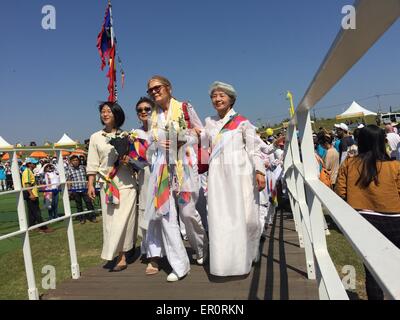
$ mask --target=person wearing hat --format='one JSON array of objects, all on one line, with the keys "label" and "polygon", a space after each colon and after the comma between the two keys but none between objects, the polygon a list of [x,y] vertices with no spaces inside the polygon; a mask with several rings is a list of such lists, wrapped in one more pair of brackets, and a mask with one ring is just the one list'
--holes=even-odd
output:
[{"label": "person wearing hat", "polygon": [[[148,255],[153,261],[166,254],[169,263],[173,269],[166,279],[170,282],[177,281],[184,277],[190,270],[190,265],[186,250],[181,237],[180,228],[178,224],[178,217],[185,225],[186,233],[190,244],[196,254],[196,260],[199,265],[204,263],[207,253],[208,239],[200,215],[195,206],[199,195],[200,184],[198,172],[198,161],[194,146],[198,143],[197,135],[195,129],[200,130],[203,126],[192,105],[176,100],[172,95],[172,86],[169,80],[162,76],[156,75],[149,80],[147,93],[156,104],[156,108],[152,111],[149,133],[150,138],[153,142],[152,146],[155,150],[155,156],[149,180],[149,191],[146,209],[146,218],[149,222],[147,235]],[[156,182],[164,176],[164,197],[160,197],[161,189]],[[179,210],[176,212],[176,204]]]},{"label": "person wearing hat", "polygon": [[266,187],[265,168],[260,152],[260,140],[257,136],[255,128],[248,120],[233,109],[237,96],[236,91],[232,85],[217,81],[211,85],[209,93],[213,105],[217,114],[206,119],[205,129],[201,134],[203,147],[210,147],[212,151],[209,160],[208,189],[208,219],[210,246],[209,250],[210,258],[210,273],[216,276],[239,276],[249,274],[252,264],[258,258],[258,250],[261,233],[259,205],[259,192]]},{"label": "person wearing hat", "polygon": [[49,220],[58,218],[58,204],[60,188],[60,179],[59,174],[54,165],[46,162],[42,168],[43,179],[46,186],[45,189],[44,196],[45,204],[48,210]]},{"label": "person wearing hat", "polygon": [[341,163],[346,159],[347,155],[348,148],[353,145],[355,144],[354,140],[350,134],[349,135],[349,130],[348,126],[344,123],[339,123],[341,124],[335,124],[336,132],[338,138],[339,138],[340,142],[338,147],[340,163]]},{"label": "person wearing hat", "polygon": [[[39,200],[38,189],[36,183],[35,176],[33,172],[38,162],[35,158],[28,158],[25,160],[26,168],[22,174],[22,188],[30,188],[24,191],[24,198],[26,201],[28,209],[29,223],[29,227],[33,226],[33,225],[42,223],[43,221],[39,204]],[[54,231],[45,226],[39,228],[39,232],[46,233]]]}]

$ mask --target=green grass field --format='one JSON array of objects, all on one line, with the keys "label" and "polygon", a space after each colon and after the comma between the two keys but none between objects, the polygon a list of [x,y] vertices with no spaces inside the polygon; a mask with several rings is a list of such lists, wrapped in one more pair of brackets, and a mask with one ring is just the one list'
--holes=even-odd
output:
[{"label": "green grass field", "polygon": [[[41,273],[42,268],[47,265],[54,266],[56,271],[56,284],[71,278],[71,273],[70,260],[66,230],[66,224],[63,223],[57,226],[54,226],[55,232],[48,234],[40,234],[34,231],[30,235],[30,239],[36,283],[40,295],[46,291],[41,287],[42,279],[45,275]],[[21,245],[23,241],[19,238],[20,245],[5,253],[0,256],[0,280],[0,299],[27,299],[27,284]],[[102,263],[100,256],[102,241],[102,224],[87,223],[83,225],[75,223],[74,230],[79,263],[81,272],[90,267],[98,265]]]},{"label": "green grass field", "polygon": [[[56,281],[59,283],[67,279],[71,278],[71,273],[70,260],[67,237],[67,220],[50,225],[56,231],[50,234],[41,234],[35,231],[30,232],[30,239],[36,282],[40,294],[46,291],[41,288],[41,280],[44,275],[41,272],[43,266],[48,265],[54,266],[56,270]],[[9,299],[27,299],[27,284],[22,251],[22,236],[19,236],[0,241],[0,291],[0,300]],[[81,271],[93,266],[99,265],[102,261],[100,258],[102,243],[102,224],[100,219],[99,223],[94,224],[89,222],[83,225],[74,221],[74,230],[79,263]],[[19,230],[15,195],[0,196],[0,235],[2,235]],[[63,214],[63,205],[60,198],[59,205],[59,214]],[[42,216],[45,221],[48,217],[47,210],[42,210]],[[76,212],[75,202],[71,200],[71,206],[72,212]]]}]

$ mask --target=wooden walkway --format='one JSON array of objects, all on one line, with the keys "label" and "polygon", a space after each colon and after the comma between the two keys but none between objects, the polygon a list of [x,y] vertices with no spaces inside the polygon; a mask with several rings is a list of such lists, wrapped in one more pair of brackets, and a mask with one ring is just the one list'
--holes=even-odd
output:
[{"label": "wooden walkway", "polygon": [[[318,299],[318,292],[316,280],[307,280],[304,249],[299,248],[297,234],[294,227],[294,221],[280,213],[275,216],[274,224],[268,229],[268,236],[261,244],[262,254],[261,259],[255,266],[247,277],[218,278],[209,274],[208,266],[199,266],[192,261],[190,274],[179,282],[167,283],[166,278],[170,270],[166,262],[163,269],[157,275],[146,276],[144,272],[146,264],[140,261],[138,251],[130,259],[128,268],[121,272],[110,272],[107,266],[99,266],[83,272],[79,280],[69,280],[59,285],[56,290],[49,291],[42,299],[55,300],[88,300],[96,300],[100,299],[109,300],[218,300],[312,300]],[[188,248],[189,258],[193,252]]]}]

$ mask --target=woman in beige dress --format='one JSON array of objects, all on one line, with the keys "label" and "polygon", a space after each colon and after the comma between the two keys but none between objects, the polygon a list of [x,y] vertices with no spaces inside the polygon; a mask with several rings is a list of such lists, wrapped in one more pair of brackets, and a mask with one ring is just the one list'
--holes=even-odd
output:
[{"label": "woman in beige dress", "polygon": [[[95,198],[95,190],[94,186],[96,175],[99,175],[101,179],[101,202],[103,222],[103,249],[100,258],[111,261],[118,255],[117,261],[112,271],[121,271],[127,268],[125,253],[133,248],[136,240],[135,210],[137,194],[137,183],[134,177],[132,167],[127,165],[127,161],[122,161],[113,145],[109,143],[112,138],[118,136],[121,132],[120,127],[124,124],[125,116],[123,110],[117,103],[111,102],[104,102],[99,107],[100,119],[105,128],[91,135],[90,140],[87,163],[88,185],[88,194],[91,199]],[[112,196],[108,193],[112,190]]]}]

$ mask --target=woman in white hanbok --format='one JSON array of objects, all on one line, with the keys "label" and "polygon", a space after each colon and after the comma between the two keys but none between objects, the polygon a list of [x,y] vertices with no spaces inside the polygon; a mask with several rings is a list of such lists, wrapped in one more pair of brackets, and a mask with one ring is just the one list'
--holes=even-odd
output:
[{"label": "woman in white hanbok", "polygon": [[[154,160],[152,164],[149,182],[148,197],[145,216],[149,223],[146,241],[148,250],[147,255],[151,262],[156,267],[158,258],[166,256],[173,271],[167,276],[167,281],[177,281],[185,276],[190,271],[190,265],[186,250],[182,240],[178,223],[178,214],[185,225],[189,243],[196,253],[197,263],[202,264],[207,254],[207,237],[199,214],[195,207],[200,187],[197,168],[197,157],[193,147],[198,141],[195,128],[201,129],[202,125],[194,109],[190,104],[180,102],[172,97],[172,86],[168,79],[161,76],[153,76],[148,83],[148,93],[156,103],[156,107],[151,116],[150,137],[154,152]],[[179,213],[175,208],[179,207]]]},{"label": "woman in white hanbok", "polygon": [[203,147],[211,146],[208,176],[208,223],[210,247],[210,273],[217,276],[234,276],[245,275],[249,273],[253,262],[257,258],[261,233],[259,205],[259,191],[265,188],[265,168],[260,153],[259,141],[254,126],[245,118],[237,113],[233,108],[236,98],[236,92],[231,85],[219,82],[215,82],[211,87],[210,96],[218,115],[206,119],[205,131],[201,134]]},{"label": "woman in white hanbok", "polygon": [[[152,157],[151,148],[149,148],[146,153],[147,163],[138,173],[137,177],[138,181],[139,194],[138,199],[138,236],[142,239],[141,246],[141,255],[147,255],[148,249],[147,250],[146,235],[149,222],[145,217],[145,211],[147,202],[148,186],[150,175],[151,155]],[[139,139],[149,142],[150,141],[149,130],[150,115],[155,106],[154,102],[150,99],[146,97],[141,97],[136,104],[135,109],[139,120],[143,125],[139,128],[134,130],[137,134]],[[146,274],[154,274],[158,272],[158,265],[149,263],[146,269]]]}]

